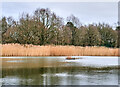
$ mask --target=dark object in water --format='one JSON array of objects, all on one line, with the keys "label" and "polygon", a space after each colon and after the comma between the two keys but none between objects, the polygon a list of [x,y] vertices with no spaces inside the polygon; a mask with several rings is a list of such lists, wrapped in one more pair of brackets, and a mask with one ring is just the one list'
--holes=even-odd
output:
[{"label": "dark object in water", "polygon": [[76,58],[68,57],[65,59],[70,60],[80,59],[81,58]]}]

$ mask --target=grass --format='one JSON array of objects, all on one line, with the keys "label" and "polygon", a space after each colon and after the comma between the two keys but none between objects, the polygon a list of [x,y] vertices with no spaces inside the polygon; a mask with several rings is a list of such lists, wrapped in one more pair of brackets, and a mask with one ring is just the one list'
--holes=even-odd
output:
[{"label": "grass", "polygon": [[118,49],[119,48],[115,48],[99,47],[95,47],[97,46],[92,47],[88,47],[74,46],[66,46],[56,45],[58,46],[50,45],[45,46],[33,45],[28,45],[12,44],[3,44],[1,45],[0,46],[1,48],[2,46],[1,50],[2,48],[2,54],[0,55],[5,56],[119,56]]}]

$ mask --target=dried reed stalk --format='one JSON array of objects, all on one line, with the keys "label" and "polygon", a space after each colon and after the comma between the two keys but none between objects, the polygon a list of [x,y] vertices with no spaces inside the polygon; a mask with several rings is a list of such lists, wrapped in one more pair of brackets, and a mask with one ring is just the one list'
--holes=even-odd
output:
[{"label": "dried reed stalk", "polygon": [[32,45],[28,45],[12,44],[5,44],[1,45],[0,43],[0,47],[3,47],[1,48],[2,50],[2,54],[0,55],[5,56],[117,56],[119,55],[118,50],[118,48],[114,48],[100,47],[95,47],[97,46],[92,47],[88,47],[74,46],[60,46],[56,45],[58,46],[50,45],[46,46]]}]

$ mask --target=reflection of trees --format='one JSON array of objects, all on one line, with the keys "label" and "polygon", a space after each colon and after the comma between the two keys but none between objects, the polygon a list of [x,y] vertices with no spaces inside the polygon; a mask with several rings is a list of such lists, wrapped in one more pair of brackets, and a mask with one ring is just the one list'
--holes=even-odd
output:
[{"label": "reflection of trees", "polygon": [[[75,84],[79,84],[80,81],[85,81],[89,83],[90,81],[90,77],[92,80],[96,80],[92,77],[98,75],[96,78],[98,78],[104,74],[104,76],[109,73],[109,70],[105,70],[104,69],[105,73],[97,73],[101,71],[101,70],[92,69],[88,67],[89,68],[81,67],[71,66],[57,67],[53,66],[55,67],[43,67],[39,68],[41,67],[27,68],[28,67],[24,68],[15,68],[3,69],[2,72],[2,78],[6,78],[10,76],[17,77],[20,79],[20,84],[33,85],[54,85],[69,84],[71,85],[72,83]],[[81,78],[77,77],[76,75],[86,76],[90,76],[89,77]],[[102,79],[102,77],[99,78]],[[56,75],[57,74],[59,75]],[[61,76],[62,75],[64,76]]]}]

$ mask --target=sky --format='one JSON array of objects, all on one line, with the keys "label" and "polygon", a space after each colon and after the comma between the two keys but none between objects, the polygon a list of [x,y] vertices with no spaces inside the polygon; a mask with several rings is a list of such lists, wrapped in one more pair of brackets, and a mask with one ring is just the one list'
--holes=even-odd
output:
[{"label": "sky", "polygon": [[64,21],[66,21],[66,18],[72,14],[77,17],[78,17],[81,23],[84,24],[99,23],[99,22],[103,23],[104,22],[110,24],[113,28],[116,24],[114,23],[117,23],[118,19],[118,3],[116,2],[2,2],[2,16],[7,16],[7,17],[11,16],[16,20],[18,20],[20,16],[20,14],[22,14],[24,12],[28,13],[32,15],[37,8],[50,8],[51,11],[56,13],[56,15],[57,15],[64,18]]}]

